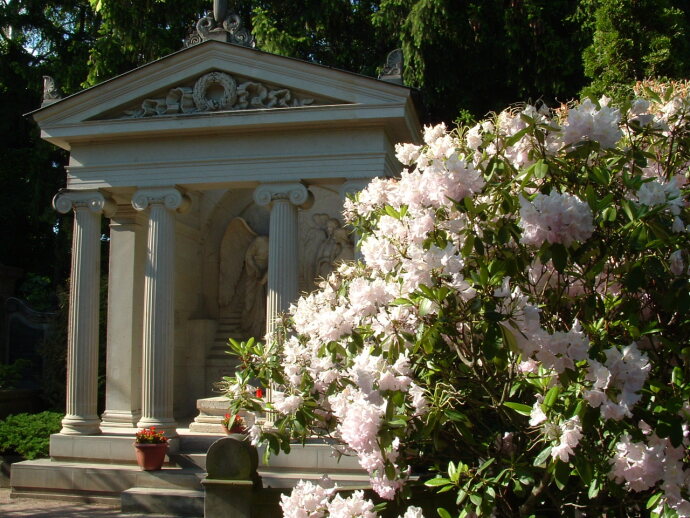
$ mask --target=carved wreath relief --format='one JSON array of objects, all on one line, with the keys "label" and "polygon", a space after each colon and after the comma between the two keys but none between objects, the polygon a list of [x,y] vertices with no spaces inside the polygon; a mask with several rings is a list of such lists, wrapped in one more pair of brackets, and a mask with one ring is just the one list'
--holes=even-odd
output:
[{"label": "carved wreath relief", "polygon": [[170,89],[165,98],[151,99],[144,100],[138,109],[125,111],[125,117],[137,118],[157,116],[171,114],[188,114],[202,112],[295,107],[314,104],[314,99],[301,97],[294,94],[287,88],[275,88],[259,82],[246,81],[239,84],[233,77],[223,72],[215,71],[205,74],[198,78],[193,87],[181,86]]}]

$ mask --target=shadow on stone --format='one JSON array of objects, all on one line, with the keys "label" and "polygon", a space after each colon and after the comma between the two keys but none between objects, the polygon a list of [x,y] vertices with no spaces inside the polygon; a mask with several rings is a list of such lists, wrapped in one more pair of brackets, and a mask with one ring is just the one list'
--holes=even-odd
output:
[{"label": "shadow on stone", "polygon": [[202,481],[205,491],[204,517],[209,518],[250,518],[255,495],[262,488],[261,479],[257,472],[258,464],[258,452],[246,439],[243,435],[232,435],[215,441],[208,450],[206,462],[208,477]]}]

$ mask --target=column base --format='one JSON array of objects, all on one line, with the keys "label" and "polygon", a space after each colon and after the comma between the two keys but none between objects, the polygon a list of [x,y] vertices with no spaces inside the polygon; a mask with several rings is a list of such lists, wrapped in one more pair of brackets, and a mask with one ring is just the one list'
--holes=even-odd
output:
[{"label": "column base", "polygon": [[154,427],[159,431],[164,431],[166,436],[170,439],[178,437],[177,428],[177,424],[175,420],[171,418],[164,418],[144,417],[138,421],[136,426],[141,429],[145,428]]},{"label": "column base", "polygon": [[101,428],[136,428],[137,424],[141,417],[141,413],[139,412],[106,410],[101,417]]},{"label": "column base", "polygon": [[91,418],[79,417],[81,416],[66,415],[63,419],[61,423],[63,427],[60,432],[60,434],[67,435],[96,435],[101,433],[100,426],[100,420],[96,417]]}]

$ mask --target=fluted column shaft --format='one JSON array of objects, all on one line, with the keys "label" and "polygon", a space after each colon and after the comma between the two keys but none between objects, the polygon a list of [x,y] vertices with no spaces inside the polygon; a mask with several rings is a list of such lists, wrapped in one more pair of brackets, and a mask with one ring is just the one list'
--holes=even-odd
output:
[{"label": "fluted column shaft", "polygon": [[302,183],[274,183],[260,185],[254,192],[255,203],[270,208],[267,306],[266,317],[267,333],[275,332],[277,318],[279,314],[288,310],[290,305],[298,298],[299,261],[298,246],[298,207],[306,208],[313,203],[313,195]]},{"label": "fluted column shaft", "polygon": [[[254,199],[257,205],[270,207],[269,235],[268,284],[266,307],[266,335],[276,332],[278,314],[288,310],[290,304],[298,298],[298,288],[299,256],[297,244],[298,240],[298,207],[307,208],[313,203],[313,195],[302,183],[273,183],[260,185],[254,192]],[[267,412],[265,424],[270,426],[276,417],[273,412]],[[266,399],[272,402],[273,384],[267,388]]]},{"label": "fluted column shaft", "polygon": [[135,427],[141,416],[141,382],[143,301],[146,236],[142,215],[130,206],[118,206],[117,215],[110,220],[110,249],[108,295],[108,312],[105,410],[102,416],[101,428],[112,427]]},{"label": "fluted column shaft", "polygon": [[142,211],[149,208],[147,244],[147,257],[145,271],[142,374],[142,400],[141,417],[137,426],[141,428],[153,426],[166,432],[168,437],[176,437],[176,424],[173,415],[174,357],[174,306],[175,212],[183,212],[189,205],[189,199],[177,190],[178,189],[144,189],[136,192],[131,202],[135,209]]},{"label": "fluted column shaft", "polygon": [[68,325],[68,345],[66,403],[66,415],[62,422],[61,434],[80,435],[100,433],[100,421],[97,415],[97,386],[99,330],[99,311],[101,214],[112,215],[115,205],[98,192],[78,192],[62,191],[53,198],[53,206],[59,212],[64,214],[73,209],[74,218]]}]

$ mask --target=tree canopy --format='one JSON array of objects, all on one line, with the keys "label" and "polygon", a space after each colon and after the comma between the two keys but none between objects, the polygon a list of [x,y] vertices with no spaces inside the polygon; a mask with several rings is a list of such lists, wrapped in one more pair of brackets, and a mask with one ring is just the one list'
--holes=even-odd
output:
[{"label": "tree canopy", "polygon": [[[652,74],[678,79],[688,74],[690,47],[687,41],[690,6],[681,0],[238,0],[230,5],[253,32],[260,49],[372,76],[379,72],[389,51],[400,46],[405,53],[405,83],[420,90],[426,122],[470,120],[517,101],[543,101],[552,106],[568,101],[583,89],[594,96],[613,85],[623,87]],[[3,183],[0,217],[1,262],[49,275],[67,276],[65,260],[55,268],[44,252],[66,243],[49,202],[52,195],[64,182],[65,153],[41,142],[34,124],[23,115],[41,105],[42,75],[53,76],[68,95],[182,48],[183,40],[200,17],[212,8],[212,0],[0,0],[0,105],[3,109],[0,174]]]}]

